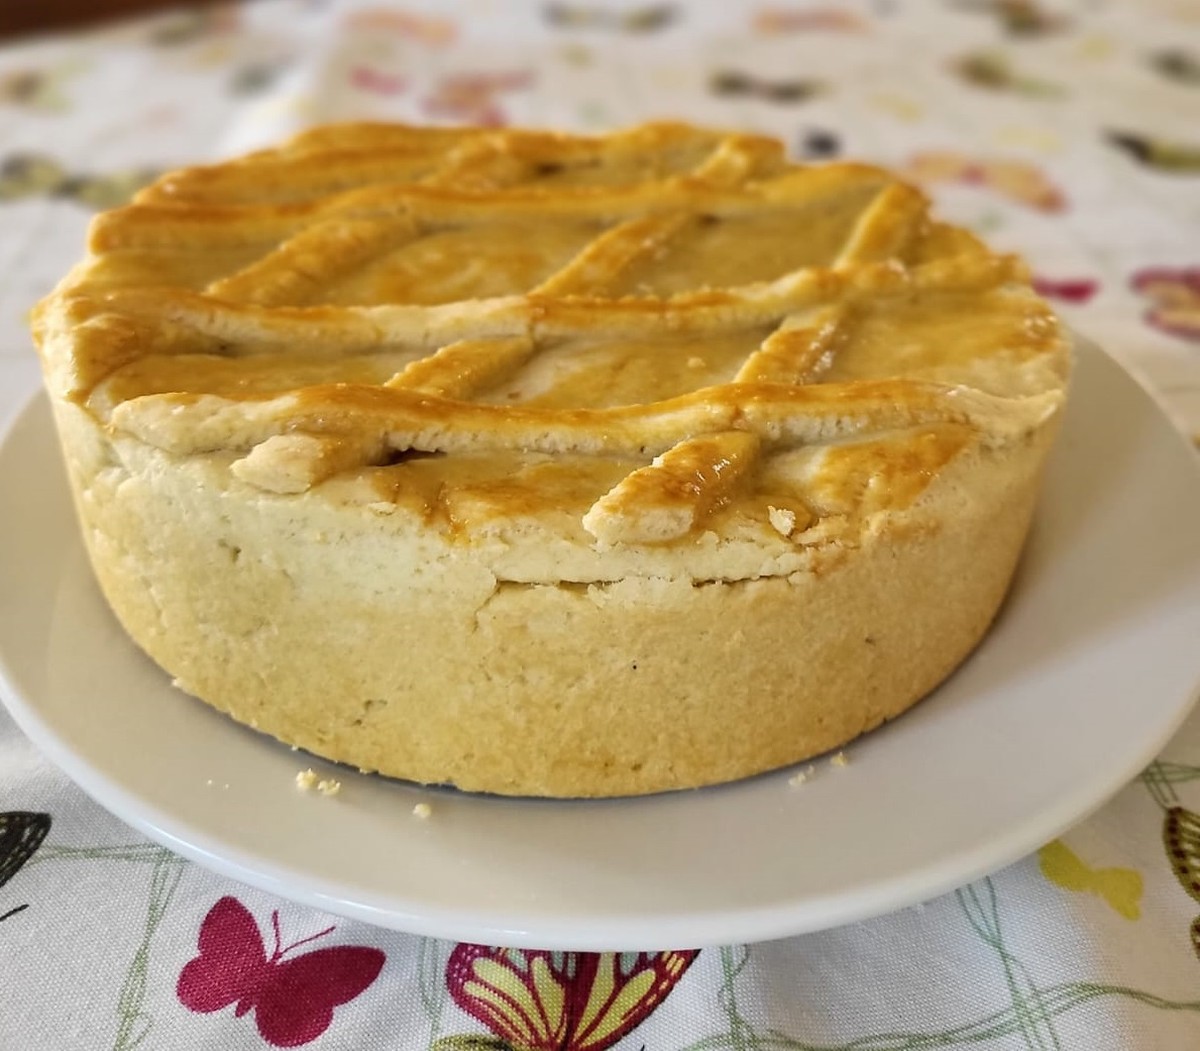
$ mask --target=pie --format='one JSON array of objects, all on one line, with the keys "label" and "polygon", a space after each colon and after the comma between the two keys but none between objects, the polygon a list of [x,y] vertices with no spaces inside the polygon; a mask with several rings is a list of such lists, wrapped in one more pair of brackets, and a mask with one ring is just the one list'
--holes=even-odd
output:
[{"label": "pie", "polygon": [[951,674],[987,631],[1013,575],[1066,394],[1070,343],[1018,260],[989,251],[971,233],[931,218],[926,197],[881,169],[856,164],[794,165],[771,138],[660,123],[595,137],[529,131],[350,124],[324,127],[236,161],[173,172],[91,226],[88,255],[36,309],[34,328],[87,548],[103,593],[131,638],[187,692],[280,741],[369,772],[499,794],[571,797],[640,794],[728,782],[836,749],[913,705]]}]

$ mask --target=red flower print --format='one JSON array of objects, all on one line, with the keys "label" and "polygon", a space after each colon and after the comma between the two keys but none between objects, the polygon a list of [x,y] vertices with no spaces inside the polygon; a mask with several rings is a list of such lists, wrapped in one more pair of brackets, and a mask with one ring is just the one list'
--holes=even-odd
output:
[{"label": "red flower print", "polygon": [[1083,304],[1091,300],[1100,287],[1096,280],[1087,278],[1053,279],[1035,276],[1032,282],[1035,291],[1044,298],[1058,300],[1072,304]]},{"label": "red flower print", "polygon": [[211,908],[201,926],[198,939],[199,954],[184,966],[178,980],[176,994],[185,1007],[197,1013],[215,1012],[236,1003],[235,1018],[254,1010],[258,1031],[266,1042],[277,1047],[293,1047],[308,1043],[324,1033],[332,1021],[335,1007],[353,1000],[372,984],[386,960],[382,950],[359,946],[335,946],[308,952],[284,961],[285,953],[334,931],[333,926],[282,949],[278,913],[273,910],[274,951],[268,959],[258,925],[249,911],[235,898],[226,895]]},{"label": "red flower print", "polygon": [[454,949],[447,964],[446,983],[452,998],[461,1008],[488,1027],[511,1051],[601,1051],[610,1047],[644,1021],[668,995],[696,957],[699,950],[646,953],[578,953],[504,949],[462,943]]},{"label": "red flower print", "polygon": [[1158,329],[1187,340],[1200,341],[1200,266],[1178,268],[1151,267],[1140,271],[1131,278],[1131,287],[1150,300],[1152,305],[1144,314],[1145,321]]}]

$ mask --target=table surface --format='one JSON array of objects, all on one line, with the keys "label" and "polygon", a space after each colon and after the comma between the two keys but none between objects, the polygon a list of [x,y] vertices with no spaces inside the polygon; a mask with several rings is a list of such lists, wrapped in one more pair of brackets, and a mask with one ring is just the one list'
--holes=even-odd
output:
[{"label": "table surface", "polygon": [[[890,165],[926,186],[943,214],[1028,257],[1041,289],[1073,327],[1101,344],[1159,398],[1170,418],[1192,439],[1200,435],[1200,0],[936,0],[845,3],[509,3],[487,0],[419,4],[264,0],[245,6],[205,5],[90,30],[8,41],[0,51],[0,426],[9,423],[41,382],[27,330],[27,311],[79,255],[88,219],[167,168],[239,152],[316,122],[351,118],[600,128],[671,116],[779,134],[797,158],[849,156]],[[940,899],[874,920],[784,941],[646,954],[544,953],[440,942],[339,920],[216,876],[150,843],[96,806],[36,751],[0,712],[0,1049],[308,1048],[751,1049],[1196,1049],[1200,1040],[1200,819],[1200,716],[1191,719],[1155,764],[1092,817],[1026,859]]]}]

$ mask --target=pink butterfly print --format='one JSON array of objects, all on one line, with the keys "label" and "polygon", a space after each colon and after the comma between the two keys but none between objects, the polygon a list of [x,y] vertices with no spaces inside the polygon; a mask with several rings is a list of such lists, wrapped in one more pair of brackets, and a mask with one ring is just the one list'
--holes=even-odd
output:
[{"label": "pink butterfly print", "polygon": [[1160,330],[1187,340],[1200,341],[1200,266],[1178,268],[1152,267],[1144,269],[1133,275],[1131,282],[1132,289],[1151,301],[1151,306],[1144,314],[1145,321]]},{"label": "pink butterfly print", "polygon": [[334,926],[281,949],[278,910],[272,912],[275,947],[268,958],[255,918],[235,897],[225,896],[210,909],[201,926],[198,939],[199,954],[182,968],[176,990],[179,1000],[193,1012],[211,1013],[236,1003],[235,1018],[254,1010],[259,1034],[275,1047],[296,1047],[318,1038],[331,1024],[335,1007],[353,1000],[372,984],[386,960],[382,950],[359,946],[337,946],[311,951],[286,961],[285,953],[334,931]]},{"label": "pink butterfly print", "polygon": [[457,1005],[477,1019],[514,1051],[605,1051],[642,1023],[675,987],[700,950],[647,953],[565,953],[540,950],[516,950],[461,943],[452,952],[446,968],[446,986]]},{"label": "pink butterfly print", "polygon": [[1088,278],[1066,279],[1053,279],[1035,276],[1032,283],[1036,292],[1049,299],[1054,299],[1073,304],[1082,304],[1088,302],[1098,291],[1099,285],[1096,280]]}]

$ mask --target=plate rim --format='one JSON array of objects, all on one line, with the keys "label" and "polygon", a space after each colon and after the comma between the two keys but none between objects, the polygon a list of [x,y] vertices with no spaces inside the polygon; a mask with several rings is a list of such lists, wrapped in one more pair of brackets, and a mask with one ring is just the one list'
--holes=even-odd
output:
[{"label": "plate rim", "polygon": [[[1101,791],[1090,781],[1059,797],[1055,806],[1042,809],[1037,817],[950,859],[933,858],[899,876],[848,892],[781,906],[747,904],[736,912],[697,915],[685,913],[668,917],[581,920],[570,932],[550,930],[512,917],[428,904],[416,910],[368,902],[372,895],[347,896],[346,889],[299,874],[305,885],[296,885],[296,867],[253,855],[215,839],[210,831],[174,819],[160,802],[137,797],[64,742],[31,699],[24,696],[10,668],[7,640],[0,636],[0,695],[17,725],[43,754],[104,808],[151,839],[210,870],[268,892],[332,913],[412,934],[530,948],[590,949],[599,951],[701,946],[772,940],[869,918],[926,900],[963,885],[1021,857],[1094,813],[1148,764],[1185,722],[1200,695],[1200,665],[1196,670],[1190,698],[1179,703],[1172,717],[1138,749],[1130,752],[1120,770],[1108,772]],[[1155,395],[1112,358],[1089,341],[1079,340],[1081,356],[1094,353],[1120,372],[1124,381],[1146,397],[1165,433],[1173,434],[1194,463],[1194,479],[1200,484],[1200,462]],[[0,453],[9,449],[13,436],[38,425],[37,414],[51,415],[45,393],[35,393],[0,435]],[[647,923],[654,935],[647,940],[637,935],[631,924]],[[347,777],[363,776],[341,767]],[[708,932],[697,939],[697,927]],[[779,771],[763,777],[787,776]]]}]

